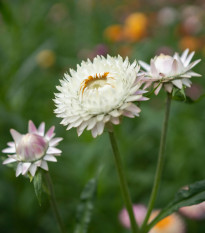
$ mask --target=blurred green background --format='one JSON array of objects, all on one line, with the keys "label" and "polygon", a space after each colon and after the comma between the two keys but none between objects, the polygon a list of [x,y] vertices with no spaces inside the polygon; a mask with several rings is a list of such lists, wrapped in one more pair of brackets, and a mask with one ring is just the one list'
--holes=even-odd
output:
[{"label": "blurred green background", "polygon": [[[129,56],[130,60],[141,59],[147,62],[156,54],[163,53],[172,54],[176,51],[182,52],[186,47],[196,51],[195,60],[201,57],[202,61],[194,70],[203,76],[204,72],[205,43],[204,2],[200,1],[168,0],[153,1],[111,0],[63,0],[59,1],[51,0],[0,0],[0,128],[1,132],[0,149],[4,149],[7,142],[12,140],[8,129],[13,128],[22,133],[26,133],[28,120],[32,119],[37,126],[45,120],[47,128],[55,124],[57,136],[65,138],[58,146],[63,152],[57,163],[49,163],[50,174],[53,180],[61,215],[69,232],[73,232],[76,221],[76,208],[79,202],[81,193],[86,183],[99,173],[96,199],[91,223],[87,232],[99,233],[110,232],[128,232],[121,225],[118,219],[118,215],[123,206],[118,180],[114,167],[114,163],[107,133],[94,140],[87,131],[78,139],[75,128],[69,131],[59,124],[60,120],[55,117],[53,100],[59,80],[71,68],[76,68],[76,64],[80,63],[82,59],[92,58],[98,54],[120,55],[124,57]],[[203,99],[193,104],[176,101],[172,103],[166,158],[162,181],[156,207],[161,208],[174,196],[175,192],[185,185],[205,178],[205,159],[204,155],[205,147],[205,105]],[[115,128],[120,149],[122,154],[133,202],[147,204],[153,181],[153,175],[155,171],[164,107],[165,95],[162,90],[158,97],[152,95],[151,100],[141,104],[142,111],[139,118],[131,119],[123,118],[123,123]],[[44,194],[42,207],[39,207],[31,182],[23,176],[16,178],[14,169],[0,165],[0,233],[57,233],[59,230],[51,210],[48,200]],[[205,78],[192,78],[193,86],[186,93],[193,99],[198,99],[205,91]],[[205,227],[205,221],[194,221],[184,218],[187,228],[187,232],[194,233],[199,232],[204,233]],[[6,156],[1,154],[2,162]]]}]

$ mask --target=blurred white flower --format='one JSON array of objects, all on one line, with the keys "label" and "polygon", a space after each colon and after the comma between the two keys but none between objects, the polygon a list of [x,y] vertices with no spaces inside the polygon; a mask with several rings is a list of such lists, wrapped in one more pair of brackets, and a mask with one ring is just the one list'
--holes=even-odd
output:
[{"label": "blurred white flower", "polygon": [[146,100],[148,99],[142,95],[145,91],[139,89],[143,83],[137,78],[139,67],[135,62],[130,64],[127,57],[123,62],[122,56],[114,57],[110,57],[108,54],[107,58],[98,55],[92,62],[88,59],[87,61],[83,61],[81,65],[77,65],[77,71],[70,69],[70,74],[65,74],[64,80],[61,80],[61,86],[56,86],[60,93],[55,94],[56,98],[54,100],[56,107],[55,112],[59,118],[63,118],[60,124],[68,125],[67,130],[68,130],[76,126],[78,135],[79,137],[86,128],[92,131],[92,136],[95,137],[102,134],[106,123],[119,124],[120,122],[120,116],[134,117],[139,116],[140,108],[132,102]]},{"label": "blurred white flower", "polygon": [[158,13],[158,21],[160,24],[165,26],[173,24],[178,18],[178,12],[172,7],[163,7]]},{"label": "blurred white flower", "polygon": [[190,87],[192,82],[190,80],[191,77],[198,76],[202,76],[190,70],[200,62],[200,59],[197,60],[191,63],[190,62],[194,55],[194,51],[189,54],[189,49],[187,49],[182,53],[181,58],[178,53],[176,53],[172,56],[162,54],[158,56],[157,56],[153,59],[151,59],[150,65],[142,61],[139,61],[140,64],[145,70],[146,71],[141,73],[145,75],[145,76],[144,80],[148,83],[145,85],[145,88],[149,87],[154,81],[154,88],[156,88],[155,92],[156,96],[159,92],[162,86],[164,86],[165,90],[170,93],[172,92],[173,86],[173,85],[180,89],[182,89],[183,85]]},{"label": "blurred white flower", "polygon": [[[168,216],[157,223],[149,232],[150,233],[185,233],[185,226],[184,222],[180,216],[174,213]],[[156,217],[158,215],[159,211],[157,210],[155,211],[153,211],[150,218],[150,221]]]},{"label": "blurred white flower", "polygon": [[29,121],[28,128],[28,134],[21,134],[12,128],[10,131],[12,136],[15,142],[8,142],[8,147],[1,152],[9,154],[7,159],[2,164],[7,164],[15,162],[19,162],[18,163],[16,171],[16,176],[19,176],[20,174],[25,175],[29,172],[33,176],[34,176],[38,167],[40,167],[45,170],[48,170],[47,160],[48,161],[56,162],[57,161],[55,157],[61,155],[61,150],[55,148],[62,139],[63,138],[54,138],[55,135],[54,132],[55,127],[54,126],[49,129],[45,135],[45,122],[41,123],[38,129],[37,129],[32,121]]}]

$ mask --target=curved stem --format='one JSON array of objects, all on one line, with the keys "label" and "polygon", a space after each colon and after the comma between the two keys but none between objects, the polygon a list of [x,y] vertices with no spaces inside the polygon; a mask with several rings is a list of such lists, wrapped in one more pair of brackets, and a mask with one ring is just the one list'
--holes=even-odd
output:
[{"label": "curved stem", "polygon": [[161,135],[159,152],[157,166],[154,182],[148,207],[147,213],[144,221],[142,225],[141,232],[144,232],[148,221],[154,206],[155,201],[157,196],[159,186],[161,178],[164,161],[165,150],[167,133],[168,124],[170,108],[171,104],[171,96],[168,92],[166,102],[165,113],[162,131]]},{"label": "curved stem", "polygon": [[61,231],[61,233],[65,233],[66,232],[61,218],[58,210],[56,202],[55,193],[53,187],[52,181],[49,173],[47,172],[45,172],[45,177],[47,185],[49,192],[50,202],[55,216],[58,223],[59,227]]},{"label": "curved stem", "polygon": [[111,143],[114,156],[115,160],[115,163],[118,175],[120,182],[121,189],[123,197],[128,214],[130,219],[131,227],[133,233],[137,233],[138,232],[138,228],[133,211],[132,203],[131,200],[129,192],[127,183],[125,177],[123,169],[119,151],[114,134],[113,132],[109,132],[110,141]]}]

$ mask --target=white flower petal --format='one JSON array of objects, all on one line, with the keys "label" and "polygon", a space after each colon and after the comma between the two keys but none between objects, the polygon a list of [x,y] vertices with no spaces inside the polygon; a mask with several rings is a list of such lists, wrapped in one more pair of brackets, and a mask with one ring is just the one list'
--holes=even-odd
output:
[{"label": "white flower petal", "polygon": [[6,144],[10,147],[15,147],[15,143],[13,142],[9,142]]},{"label": "white flower petal", "polygon": [[120,110],[114,110],[108,114],[112,115],[111,116],[115,117],[119,117],[122,113],[122,111]]},{"label": "white flower petal", "polygon": [[124,111],[123,114],[125,116],[130,118],[134,118],[137,114],[134,115],[134,114],[128,111]]},{"label": "white flower petal", "polygon": [[113,117],[112,116],[111,121],[114,125],[118,125],[120,122],[119,117]]},{"label": "white flower petal", "polygon": [[97,137],[98,133],[97,127],[96,126],[91,130],[92,133],[92,135],[95,139]]},{"label": "white flower petal", "polygon": [[181,57],[181,61],[184,63],[186,59],[189,52],[189,49],[187,49],[182,53]]},{"label": "white flower petal", "polygon": [[48,171],[48,165],[46,161],[42,160],[40,167],[45,170]]},{"label": "white flower petal", "polygon": [[31,165],[32,164],[28,162],[24,162],[23,164],[22,162],[22,175],[25,175],[27,172]]},{"label": "white flower petal", "polygon": [[59,142],[63,140],[63,138],[57,137],[52,139],[51,139],[49,143],[49,146],[54,146],[58,145]]},{"label": "white flower petal", "polygon": [[43,159],[47,161],[49,161],[56,162],[57,160],[54,156],[50,155],[45,155]]},{"label": "white flower petal", "polygon": [[22,136],[20,133],[13,129],[11,129],[10,132],[15,142],[17,143],[21,140]]},{"label": "white flower petal", "polygon": [[191,52],[193,53],[190,53],[188,57],[186,59],[184,63],[184,65],[186,68],[189,64],[195,53],[196,52]]},{"label": "white flower petal", "polygon": [[35,125],[34,124],[31,120],[29,120],[28,127],[28,132],[31,133],[38,133],[38,132]]},{"label": "white flower petal", "polygon": [[18,177],[22,172],[22,163],[20,162],[17,166],[16,173],[16,177]]},{"label": "white flower petal", "polygon": [[29,171],[34,178],[37,168],[37,165],[35,163],[31,165],[29,169]]},{"label": "white flower petal", "polygon": [[104,128],[104,124],[101,120],[101,122],[98,122],[96,126],[97,127],[98,135],[101,135],[103,132]]},{"label": "white flower petal", "polygon": [[188,79],[182,79],[182,82],[185,86],[190,87],[191,87],[191,83],[193,83]]},{"label": "white flower petal", "polygon": [[15,153],[16,151],[15,147],[11,147],[9,148],[3,149],[2,152],[5,153]]},{"label": "white flower petal", "polygon": [[92,128],[96,125],[97,121],[96,118],[92,118],[88,121],[88,125],[87,130],[89,130],[94,129]]},{"label": "white flower petal", "polygon": [[158,76],[159,73],[155,65],[154,60],[151,60],[151,64],[150,71],[152,75],[154,78]]},{"label": "white flower petal", "polygon": [[[158,95],[159,91],[161,90],[161,87],[162,87],[162,83],[161,84],[157,84],[158,87],[156,88],[156,90],[154,91],[155,95]],[[159,85],[159,86],[158,85]]]},{"label": "white flower petal", "polygon": [[194,77],[199,77],[203,76],[195,72],[190,71],[192,72],[188,72],[187,75],[191,77],[193,76]]},{"label": "white flower petal", "polygon": [[134,104],[130,104],[126,109],[126,110],[132,112],[130,113],[137,114],[138,115],[141,111],[141,109],[137,106]]},{"label": "white flower petal", "polygon": [[198,64],[201,60],[202,59],[199,59],[195,61],[188,65],[187,69],[190,70],[191,69]]},{"label": "white flower petal", "polygon": [[52,137],[53,137],[55,128],[53,125],[47,132],[45,136],[49,141]]},{"label": "white flower petal", "polygon": [[63,152],[59,149],[54,147],[49,147],[46,153],[49,154],[60,154]]},{"label": "white flower petal", "polygon": [[177,87],[180,89],[182,88],[182,81],[180,80],[173,80],[172,83]]},{"label": "white flower petal", "polygon": [[164,86],[165,90],[169,93],[171,93],[173,88],[173,84],[169,83],[168,84],[164,84]]},{"label": "white flower petal", "polygon": [[143,61],[140,60],[139,62],[140,66],[141,66],[147,71],[151,70],[150,69],[150,65],[149,65]]},{"label": "white flower petal", "polygon": [[38,133],[40,136],[44,136],[45,130],[45,124],[46,123],[42,122],[39,127],[38,129]]},{"label": "white flower petal", "polygon": [[3,161],[3,164],[7,164],[15,162],[17,162],[17,160],[11,157],[7,158],[7,159]]}]

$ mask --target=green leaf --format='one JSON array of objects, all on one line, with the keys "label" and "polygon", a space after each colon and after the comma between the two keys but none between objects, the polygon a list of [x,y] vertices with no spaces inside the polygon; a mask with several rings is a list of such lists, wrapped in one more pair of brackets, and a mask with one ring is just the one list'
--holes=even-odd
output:
[{"label": "green leaf", "polygon": [[96,194],[96,190],[97,182],[95,178],[93,179],[92,179],[88,182],[83,191],[80,198],[80,202],[77,208],[77,213],[76,217],[77,221],[77,225],[76,225],[74,233],[86,233],[87,231],[88,225],[90,222],[94,204],[93,205]]},{"label": "green leaf", "polygon": [[162,209],[158,216],[149,224],[146,230],[149,230],[161,220],[168,216],[174,212],[175,212],[180,208],[186,206],[188,206],[198,204],[204,201],[205,201],[205,180],[201,180],[203,181],[199,181],[190,185],[189,185],[187,189],[183,189],[177,192],[174,199],[164,209]]},{"label": "green leaf", "polygon": [[185,102],[186,100],[186,96],[185,92],[184,87],[181,89],[175,88],[174,86],[172,93],[172,99],[179,101],[181,101]]},{"label": "green leaf", "polygon": [[36,196],[38,200],[40,206],[41,206],[41,202],[42,186],[42,175],[41,171],[37,171],[37,173],[35,175],[33,179],[33,183]]}]

